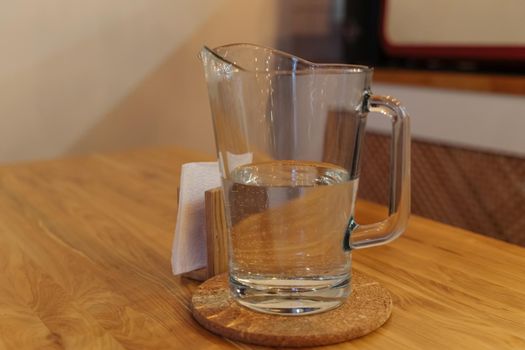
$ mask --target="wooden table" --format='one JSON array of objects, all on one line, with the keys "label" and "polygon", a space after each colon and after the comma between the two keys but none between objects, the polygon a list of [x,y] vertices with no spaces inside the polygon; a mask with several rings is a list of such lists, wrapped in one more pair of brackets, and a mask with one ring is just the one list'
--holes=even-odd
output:
[{"label": "wooden table", "polygon": [[[188,306],[191,294],[198,284],[170,273],[170,254],[177,208],[177,187],[181,163],[207,159],[201,155],[178,149],[153,149],[113,155],[101,155],[0,167],[0,349],[252,349],[257,347],[231,342],[207,332],[192,319]],[[392,291],[395,301],[393,315],[384,327],[366,337],[331,347],[338,349],[525,349],[525,249],[414,216],[406,234],[390,245],[358,251],[354,255],[354,268],[376,278]],[[374,220],[382,215],[380,207],[361,202],[357,216],[363,221]]]}]

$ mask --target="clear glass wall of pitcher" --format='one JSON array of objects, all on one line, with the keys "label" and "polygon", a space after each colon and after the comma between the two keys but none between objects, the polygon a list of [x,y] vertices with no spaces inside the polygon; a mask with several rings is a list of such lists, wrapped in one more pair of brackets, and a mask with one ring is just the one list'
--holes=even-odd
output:
[{"label": "clear glass wall of pitcher", "polygon": [[[404,108],[394,98],[374,95],[370,90],[372,69],[364,66],[327,64],[315,64],[277,50],[246,44],[234,44],[211,49],[204,48],[201,53],[207,82],[224,193],[226,214],[229,231],[229,269],[231,294],[240,304],[259,311],[287,315],[299,315],[319,312],[338,307],[351,293],[351,250],[387,243],[399,236],[405,229],[410,209],[409,118]],[[360,155],[367,117],[369,111],[378,112],[392,121],[389,217],[382,222],[360,226],[354,220],[354,207],[359,179]]]}]

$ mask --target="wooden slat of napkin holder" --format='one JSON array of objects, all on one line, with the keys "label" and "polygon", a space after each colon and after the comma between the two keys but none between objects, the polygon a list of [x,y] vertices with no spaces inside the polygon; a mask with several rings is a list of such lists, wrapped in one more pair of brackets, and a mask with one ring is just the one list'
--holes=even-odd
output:
[{"label": "wooden slat of napkin holder", "polygon": [[214,276],[227,271],[228,267],[227,234],[227,229],[224,210],[223,199],[223,192],[221,188],[216,188],[205,191],[205,224],[206,236],[207,258],[207,266],[203,268],[183,274],[182,276],[199,281],[204,281]]}]

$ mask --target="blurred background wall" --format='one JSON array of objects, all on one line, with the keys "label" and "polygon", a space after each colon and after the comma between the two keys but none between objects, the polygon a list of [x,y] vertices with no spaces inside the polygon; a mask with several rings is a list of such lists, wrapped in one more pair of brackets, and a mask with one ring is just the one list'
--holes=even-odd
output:
[{"label": "blurred background wall", "polygon": [[277,1],[273,0],[160,0],[150,1],[106,0],[76,1],[58,0],[40,1],[23,0],[3,3],[0,16],[0,163],[46,158],[53,158],[73,154],[115,150],[160,144],[178,144],[212,153],[214,145],[203,74],[197,55],[202,45],[216,46],[224,43],[250,41],[270,46],[274,45],[277,29]]},{"label": "blurred background wall", "polygon": [[[0,14],[0,157],[0,163],[61,157],[66,155],[115,150],[163,144],[174,144],[206,152],[214,152],[212,128],[202,71],[197,55],[203,44],[213,46],[235,42],[248,42],[277,47],[317,61],[330,62],[364,62],[375,65],[391,63],[378,56],[378,40],[369,32],[377,26],[378,16],[373,14],[380,1],[342,0],[251,0],[181,0],[129,1],[125,0],[74,2],[63,0],[22,0],[14,2],[4,2]],[[408,106],[413,115],[413,130],[416,137],[507,153],[524,155],[525,139],[521,134],[524,127],[525,101],[522,97],[499,94],[448,91],[377,83],[373,86],[377,92],[396,95]],[[387,125],[374,117],[369,124],[378,130],[386,131]]]}]

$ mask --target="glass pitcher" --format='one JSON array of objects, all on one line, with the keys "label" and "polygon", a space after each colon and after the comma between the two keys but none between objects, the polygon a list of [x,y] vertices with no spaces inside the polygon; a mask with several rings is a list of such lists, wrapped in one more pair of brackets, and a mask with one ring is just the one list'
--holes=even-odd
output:
[{"label": "glass pitcher", "polygon": [[[250,44],[232,44],[213,49],[203,48],[200,55],[205,70],[224,194],[229,246],[229,277],[231,294],[238,303],[257,311],[285,315],[302,315],[325,311],[341,305],[351,292],[351,250],[389,243],[405,230],[410,210],[410,145],[409,116],[399,102],[393,98],[371,94],[370,86],[373,70],[365,66],[340,64],[316,64],[283,52]],[[354,220],[354,207],[359,180],[360,156],[367,117],[369,111],[378,112],[391,120],[393,133],[391,146],[389,216],[383,221],[368,225],[358,225]]]}]

